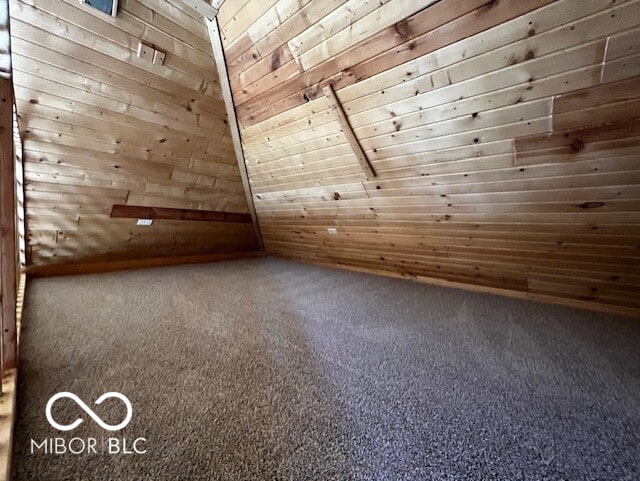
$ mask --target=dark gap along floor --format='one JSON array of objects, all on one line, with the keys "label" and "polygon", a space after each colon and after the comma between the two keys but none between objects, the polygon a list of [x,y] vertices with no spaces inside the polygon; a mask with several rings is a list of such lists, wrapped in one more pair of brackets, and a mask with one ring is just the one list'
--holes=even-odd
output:
[{"label": "dark gap along floor", "polygon": [[[640,480],[640,324],[639,320],[289,262],[269,258],[29,281],[23,327],[13,468],[15,480],[478,480]],[[57,438],[65,440],[143,439],[144,454],[111,454],[103,449],[75,454],[31,453],[31,442]],[[121,432],[105,431],[71,399],[59,399],[51,409],[57,423],[68,424],[80,417],[84,420],[75,430],[63,432],[54,429],[45,416],[46,402],[57,392],[73,392],[107,424],[118,424],[127,411],[117,398],[94,404],[103,393],[122,392],[134,408],[131,421]]]}]

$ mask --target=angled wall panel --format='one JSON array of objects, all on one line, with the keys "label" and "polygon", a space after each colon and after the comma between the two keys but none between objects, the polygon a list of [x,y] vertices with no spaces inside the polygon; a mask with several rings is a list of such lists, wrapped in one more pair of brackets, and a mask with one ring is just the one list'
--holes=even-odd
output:
[{"label": "angled wall panel", "polygon": [[[463,0],[308,1],[290,0],[252,2],[227,0],[219,15],[251,185],[267,252],[299,260],[371,269],[409,277],[425,277],[509,290],[528,295],[550,295],[632,309],[639,309],[640,275],[640,2],[629,0],[535,0],[509,1]],[[369,181],[331,110],[322,87],[331,84],[377,176]]]},{"label": "angled wall panel", "polygon": [[[11,0],[11,31],[13,44],[15,88],[24,148],[28,261],[35,265],[189,255],[255,250],[257,245],[251,224],[157,220],[151,227],[137,227],[136,220],[110,217],[114,204],[154,207],[249,213],[227,125],[225,109],[204,23],[178,1],[138,0],[120,1],[117,17],[113,18],[76,0]],[[167,54],[163,65],[156,65],[137,56],[140,41]]]}]

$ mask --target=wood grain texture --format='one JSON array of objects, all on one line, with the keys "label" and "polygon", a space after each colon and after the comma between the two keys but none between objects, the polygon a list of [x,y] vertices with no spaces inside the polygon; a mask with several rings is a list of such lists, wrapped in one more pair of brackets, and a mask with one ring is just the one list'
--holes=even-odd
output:
[{"label": "wood grain texture", "polygon": [[204,0],[178,0],[180,1],[200,14],[209,19],[214,19],[218,12],[218,8],[214,8],[208,1]]},{"label": "wood grain texture", "polygon": [[[11,464],[15,421],[17,414],[16,400],[17,394],[17,368],[13,368],[4,373],[2,377],[2,386],[0,400],[0,481],[9,481],[12,479],[11,472]],[[16,309],[16,322],[17,340],[19,345],[26,284],[26,274],[20,273],[18,283]]]},{"label": "wood grain texture", "polygon": [[375,177],[376,175],[367,157],[354,133],[352,128],[339,100],[336,95],[331,85],[326,85],[323,90],[330,103],[331,109],[334,113],[342,131],[343,132],[357,159],[367,176],[369,180]]},{"label": "wood grain texture", "polygon": [[0,481],[11,481],[11,466],[14,430],[14,425],[17,414],[16,397],[17,399],[17,369],[15,368],[7,371],[2,378],[2,395],[0,398]]},{"label": "wood grain texture", "polygon": [[2,373],[8,372],[17,367],[17,340],[16,311],[17,289],[19,277],[18,272],[17,234],[16,175],[16,164],[13,134],[14,118],[13,111],[14,99],[11,79],[0,77],[0,233],[0,300],[2,335]]},{"label": "wood grain texture", "polygon": [[209,222],[243,223],[246,224],[252,222],[251,216],[247,214],[228,212],[164,208],[139,206],[125,205],[114,205],[111,212],[111,217],[126,218],[158,219]]},{"label": "wood grain texture", "polygon": [[[226,118],[225,107],[205,25],[200,15],[179,1],[131,0],[123,1],[115,19],[83,6],[76,0],[11,0],[11,13],[15,87],[24,154],[27,255],[30,264],[43,265],[92,260],[125,260],[133,258],[196,255],[257,249],[255,233],[241,225],[208,226],[206,222],[198,222],[196,228],[186,228],[184,223],[163,221],[144,231],[135,226],[135,220],[111,218],[113,204],[163,208],[233,212],[242,216],[249,212]],[[164,65],[158,66],[138,58],[136,52],[141,40],[167,53]]]},{"label": "wood grain texture", "polygon": [[[247,4],[244,0],[228,0],[218,16],[223,31],[236,32],[233,38],[223,37],[250,184],[267,253],[299,260],[470,286],[545,300],[559,297],[570,303],[625,313],[640,312],[640,109],[640,74],[638,67],[640,4],[639,0],[475,1],[406,2],[401,0],[255,3],[251,17],[240,15]],[[332,84],[355,135],[377,175],[369,180],[358,164],[322,89]],[[249,34],[243,36],[237,26],[242,25]]]},{"label": "wood grain texture", "polygon": [[229,81],[219,24],[217,19],[206,19],[207,29],[211,43],[213,54],[220,80],[222,93],[226,106],[230,133],[238,164],[239,171],[247,199],[247,203],[254,227],[255,234],[258,245],[261,251],[264,251],[264,246],[260,230],[259,223],[252,196],[251,186],[249,182],[241,140],[238,122],[234,106],[234,100]]},{"label": "wood grain texture", "polygon": [[26,274],[30,277],[49,277],[86,274],[145,268],[161,267],[168,266],[186,264],[194,264],[209,263],[241,259],[259,257],[265,255],[258,251],[244,251],[242,252],[228,252],[212,254],[165,257],[111,261],[104,261],[81,263],[69,263],[50,265],[34,265],[26,267]]}]

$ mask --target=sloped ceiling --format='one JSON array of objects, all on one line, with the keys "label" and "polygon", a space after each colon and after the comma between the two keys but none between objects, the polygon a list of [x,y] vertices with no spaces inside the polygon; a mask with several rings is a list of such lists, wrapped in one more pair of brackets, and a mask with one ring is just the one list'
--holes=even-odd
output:
[{"label": "sloped ceiling", "polygon": [[[313,262],[377,270],[407,277],[425,277],[512,290],[529,296],[550,295],[631,308],[640,308],[640,118],[640,1],[526,0],[517,1],[456,0],[323,0],[227,0],[219,15],[228,67],[243,139],[249,177],[267,251],[272,254]],[[377,176],[367,180],[321,89],[330,81]]]},{"label": "sloped ceiling", "polygon": [[[25,164],[28,259],[32,265],[197,254],[256,249],[253,225],[159,220],[151,227],[137,227],[134,219],[118,219],[109,217],[114,204],[239,212],[249,212],[230,138],[210,43],[203,21],[177,0],[121,0],[119,14],[115,19],[79,4],[78,0],[10,0],[15,91],[25,152]],[[141,40],[167,53],[165,63],[159,67],[137,57],[137,48]]]}]

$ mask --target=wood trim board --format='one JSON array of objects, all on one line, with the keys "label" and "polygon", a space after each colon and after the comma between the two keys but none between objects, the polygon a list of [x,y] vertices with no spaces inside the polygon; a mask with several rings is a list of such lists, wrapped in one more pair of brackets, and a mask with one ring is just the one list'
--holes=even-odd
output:
[{"label": "wood trim board", "polygon": [[264,245],[254,204],[252,191],[247,171],[235,106],[231,89],[218,21],[217,18],[205,20],[211,43],[215,62],[218,72],[222,93],[226,108],[228,121],[242,181],[247,199],[248,206],[250,211],[254,226],[255,233],[260,250],[264,252]]},{"label": "wood trim board", "polygon": [[111,217],[116,218],[131,218],[158,219],[188,221],[220,222],[227,223],[252,223],[252,219],[250,214],[231,212],[190,209],[168,208],[141,206],[134,205],[114,204],[112,210]]},{"label": "wood trim board", "polygon": [[15,157],[13,137],[13,87],[11,79],[0,78],[0,200],[1,254],[0,281],[2,312],[2,366],[4,372],[16,367],[17,360],[16,331],[17,262],[16,235],[16,198]]},{"label": "wood trim board", "polygon": [[[11,481],[11,465],[14,427],[16,415],[17,375],[17,367],[5,372],[2,378],[2,396],[0,396],[0,481]],[[26,275],[21,273],[18,287],[16,309],[17,338],[19,343],[20,330],[26,285]]]},{"label": "wood trim board", "polygon": [[[204,0],[181,0],[182,3],[188,6],[208,19],[213,19],[217,16],[219,8],[220,7],[216,8]],[[221,5],[223,3],[220,1],[216,2]]]},{"label": "wood trim board", "polygon": [[380,269],[358,266],[337,262],[327,262],[277,256],[292,261],[325,267],[356,272],[362,272],[375,275],[411,280],[422,283],[445,287],[460,289],[475,292],[498,295],[512,298],[589,310],[636,318],[640,319],[640,309],[603,303],[529,292],[453,281],[420,275],[412,275]]},{"label": "wood trim board", "polygon": [[354,132],[352,127],[349,122],[348,118],[340,102],[335,93],[331,84],[328,84],[322,88],[326,96],[329,100],[331,109],[332,110],[356,157],[366,174],[368,180],[370,180],[376,176],[376,173],[373,168]]}]

